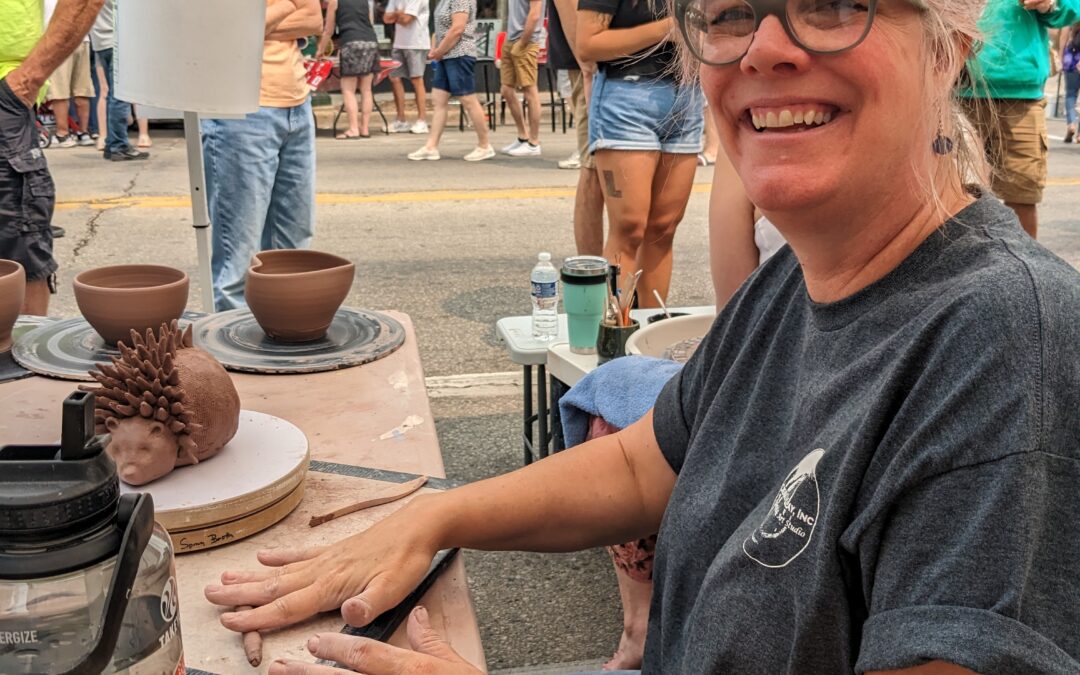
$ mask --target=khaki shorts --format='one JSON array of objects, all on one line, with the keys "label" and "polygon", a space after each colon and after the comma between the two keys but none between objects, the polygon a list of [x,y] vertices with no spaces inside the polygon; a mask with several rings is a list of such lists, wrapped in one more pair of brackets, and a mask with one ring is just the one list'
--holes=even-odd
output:
[{"label": "khaki shorts", "polygon": [[519,89],[536,86],[538,74],[538,65],[539,43],[529,43],[523,52],[517,55],[513,51],[516,42],[506,41],[502,47],[500,73],[501,85]]},{"label": "khaki shorts", "polygon": [[1031,205],[1041,203],[1047,179],[1048,141],[1045,119],[1046,100],[998,99],[964,100],[964,110],[985,143],[987,157],[993,172],[991,186],[996,195],[1006,202]]},{"label": "khaki shorts", "polygon": [[568,71],[572,87],[572,95],[574,122],[577,139],[577,149],[580,156],[580,167],[587,169],[595,169],[595,162],[593,157],[588,151],[589,140],[588,127],[589,116],[584,89],[584,76],[580,70],[575,69]]},{"label": "khaki shorts", "polygon": [[58,100],[74,98],[94,98],[95,92],[90,71],[90,54],[89,43],[83,41],[49,77],[48,100]]}]

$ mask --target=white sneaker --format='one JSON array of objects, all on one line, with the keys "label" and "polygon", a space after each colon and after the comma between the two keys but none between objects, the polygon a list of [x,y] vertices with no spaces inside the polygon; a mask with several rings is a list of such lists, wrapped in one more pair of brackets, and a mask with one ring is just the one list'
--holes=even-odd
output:
[{"label": "white sneaker", "polygon": [[506,153],[507,154],[514,157],[522,157],[541,156],[542,153],[540,145],[533,145],[530,143],[526,142],[511,150]]},{"label": "white sneaker", "polygon": [[428,160],[434,161],[442,159],[438,150],[439,149],[429,149],[425,146],[407,155],[409,160],[419,161]]},{"label": "white sneaker", "polygon": [[580,155],[576,150],[568,159],[559,161],[558,165],[560,169],[569,169],[576,170],[581,168],[580,160]]},{"label": "white sneaker", "polygon": [[409,132],[412,127],[407,121],[401,120],[397,120],[391,125],[389,129],[391,133],[400,133]]},{"label": "white sneaker", "polygon": [[424,120],[417,120],[412,126],[408,128],[408,131],[414,134],[425,134],[429,133],[429,128],[427,124]]},{"label": "white sneaker", "polygon": [[490,145],[484,148],[478,147],[463,157],[464,160],[471,162],[481,161],[493,158],[497,155],[494,150]]},{"label": "white sneaker", "polygon": [[504,154],[509,154],[515,149],[519,147],[524,144],[521,140],[515,138],[515,140],[502,148],[501,148],[500,152]]},{"label": "white sneaker", "polygon": [[73,134],[62,137],[58,136],[53,137],[49,147],[60,148],[68,148],[75,147],[77,143]]},{"label": "white sneaker", "polygon": [[95,145],[95,141],[89,134],[85,133],[80,133],[77,137],[77,145],[86,147]]}]

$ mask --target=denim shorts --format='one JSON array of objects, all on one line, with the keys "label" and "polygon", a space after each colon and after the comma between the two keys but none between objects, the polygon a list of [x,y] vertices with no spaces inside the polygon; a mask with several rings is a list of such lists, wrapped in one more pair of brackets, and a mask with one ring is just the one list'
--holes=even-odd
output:
[{"label": "denim shorts", "polygon": [[698,154],[703,148],[702,138],[704,126],[703,112],[704,96],[697,85],[681,86],[671,79],[629,79],[609,78],[601,71],[594,78],[589,110],[589,153],[604,149],[650,151],[677,154]]},{"label": "denim shorts", "polygon": [[432,62],[432,88],[449,92],[453,96],[463,96],[475,93],[475,58],[470,56],[447,58]]}]

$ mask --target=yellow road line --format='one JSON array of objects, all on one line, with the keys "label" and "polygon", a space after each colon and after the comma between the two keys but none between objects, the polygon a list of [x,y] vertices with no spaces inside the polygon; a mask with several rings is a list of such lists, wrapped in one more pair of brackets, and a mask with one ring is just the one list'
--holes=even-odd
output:
[{"label": "yellow road line", "polygon": [[[552,187],[548,188],[520,188],[477,190],[450,190],[388,193],[369,195],[341,193],[321,193],[316,196],[317,205],[344,205],[468,201],[562,198],[572,198],[576,192],[574,187]],[[82,207],[97,209],[110,209],[119,207],[140,208],[190,208],[190,199],[186,196],[132,196],[128,197],[83,198],[57,201],[57,210],[71,210]],[[699,183],[694,185],[693,192],[708,192],[710,183]]]},{"label": "yellow road line", "polygon": [[[397,192],[379,194],[321,193],[316,196],[317,205],[345,205],[471,201],[512,200],[558,198],[572,198],[576,192],[574,187],[550,187],[546,188],[523,188]],[[190,199],[186,196],[149,195],[145,196],[86,198],[57,201],[57,210],[71,210],[83,207],[102,210],[120,207],[158,209],[190,208]],[[1080,186],[1080,177],[1051,178],[1047,183],[1047,187]],[[711,183],[696,183],[693,188],[694,193],[704,193],[709,191]]]}]

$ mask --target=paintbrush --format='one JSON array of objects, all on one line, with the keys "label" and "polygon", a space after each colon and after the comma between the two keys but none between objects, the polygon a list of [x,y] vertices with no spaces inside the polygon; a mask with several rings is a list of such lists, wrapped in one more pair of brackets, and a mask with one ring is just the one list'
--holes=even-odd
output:
[{"label": "paintbrush", "polygon": [[620,299],[620,306],[623,324],[622,325],[627,326],[631,325],[630,316],[630,310],[632,306],[637,284],[643,270],[639,270],[627,281],[626,289]]}]

